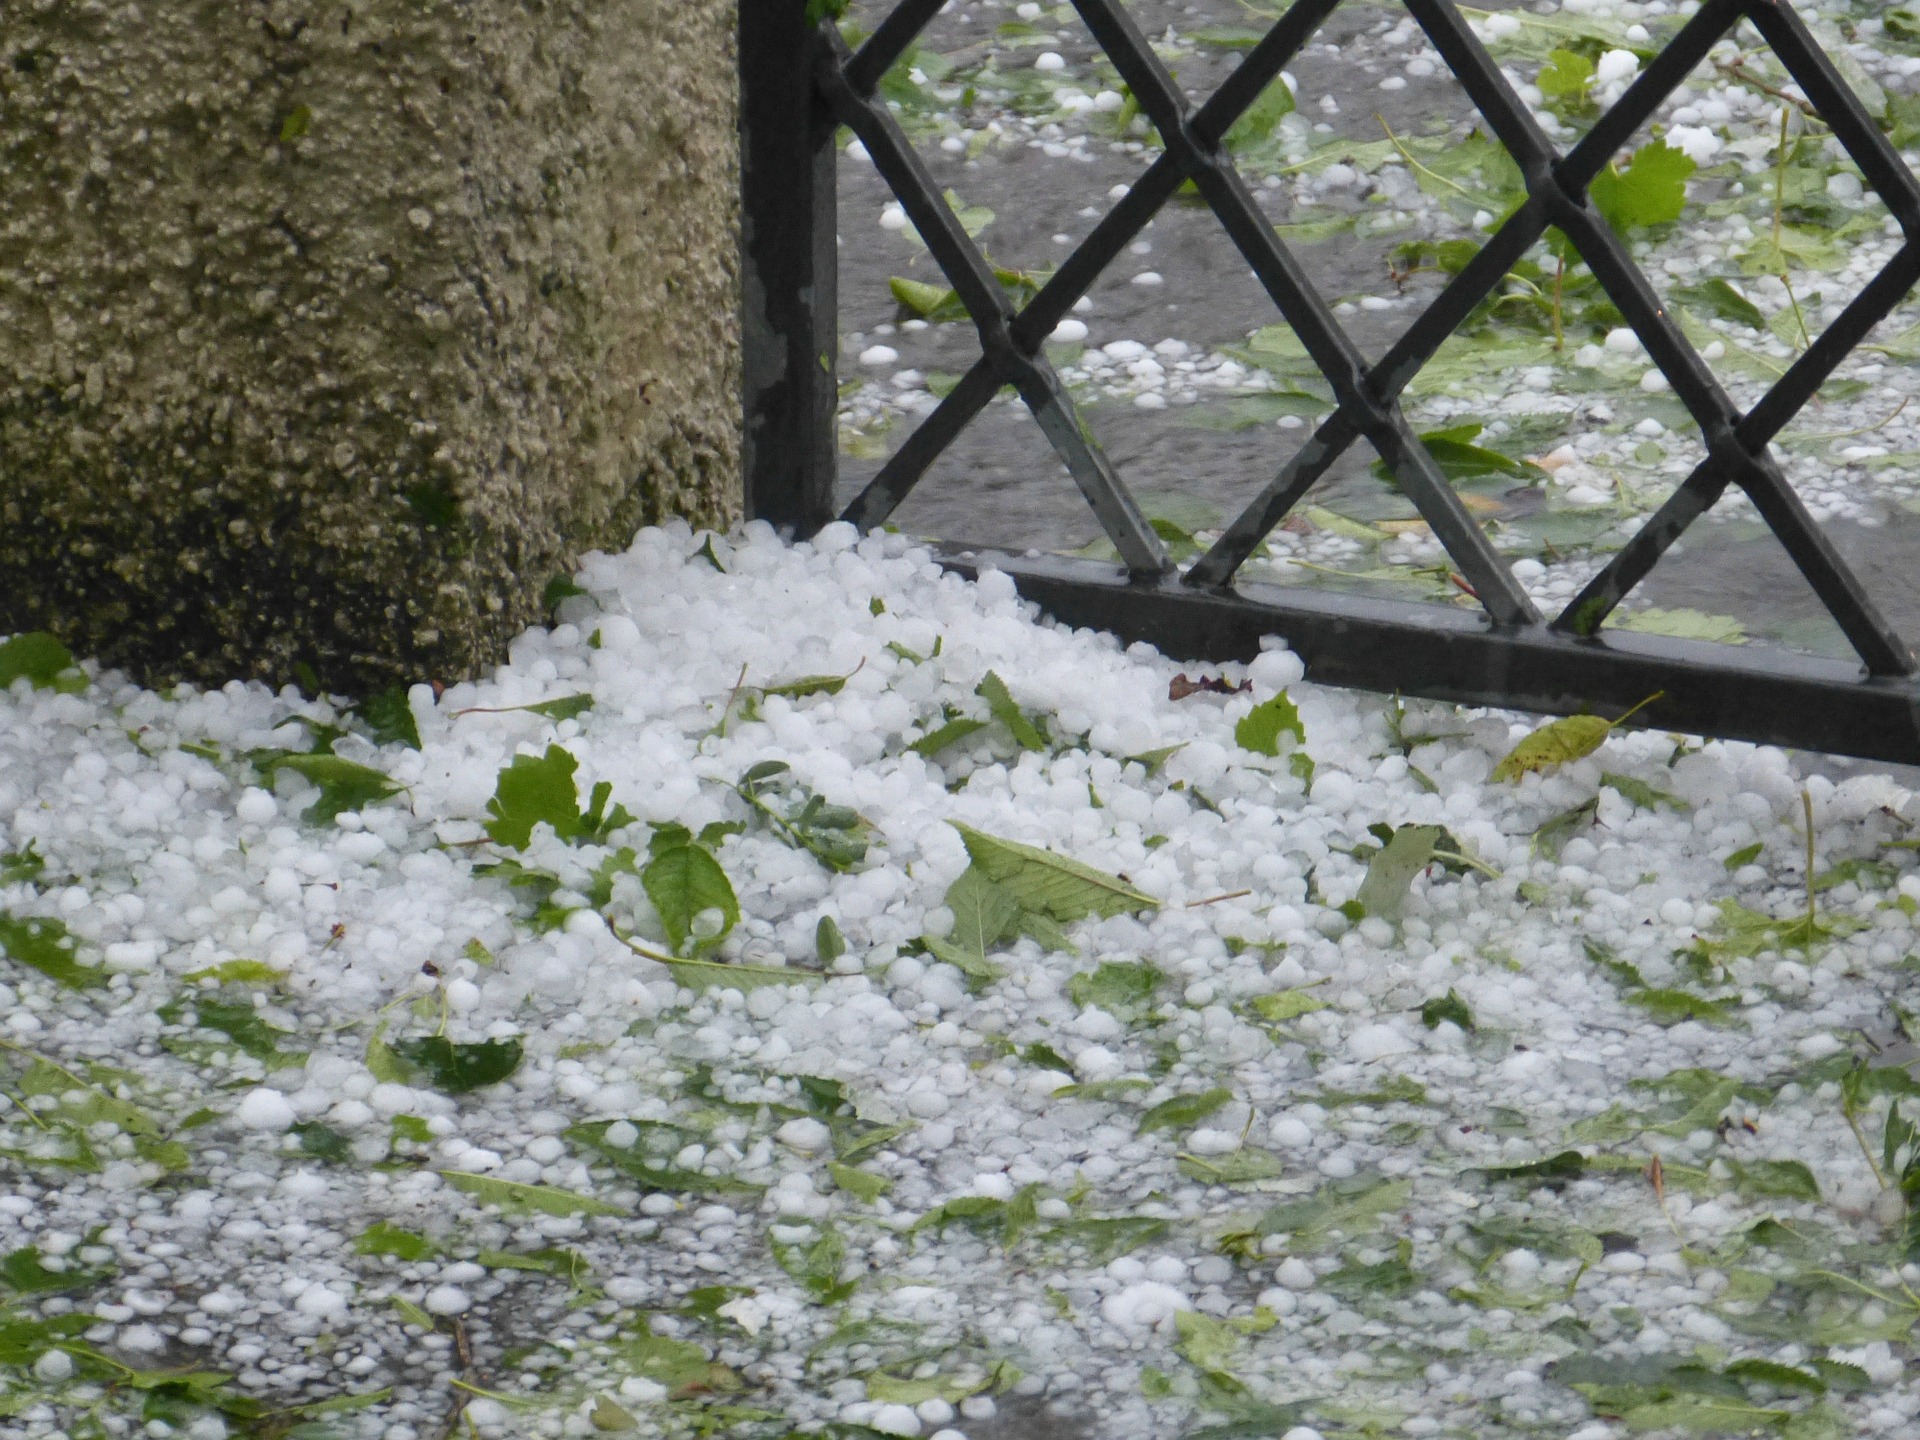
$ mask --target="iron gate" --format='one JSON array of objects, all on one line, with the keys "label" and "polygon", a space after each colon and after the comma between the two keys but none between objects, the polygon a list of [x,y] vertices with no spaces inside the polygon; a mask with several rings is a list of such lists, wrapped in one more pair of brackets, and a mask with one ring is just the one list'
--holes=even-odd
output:
[{"label": "iron gate", "polygon": [[[854,53],[819,0],[741,0],[746,511],[805,536],[835,517],[837,379],[836,132],[845,125],[861,142],[977,327],[982,355],[840,516],[864,528],[883,524],[940,454],[1003,387],[1013,387],[1069,470],[1123,562],[947,551],[954,569],[996,565],[1049,614],[1195,659],[1250,659],[1264,634],[1284,635],[1316,682],[1556,713],[1625,706],[1664,692],[1639,718],[1649,726],[1920,764],[1916,660],[1806,510],[1769,452],[1769,443],[1920,278],[1920,186],[1786,0],[1708,0],[1578,143],[1559,153],[1450,0],[1404,0],[1409,11],[1523,174],[1528,196],[1377,364],[1368,364],[1257,205],[1227,154],[1226,134],[1342,1],[1297,0],[1202,104],[1191,106],[1119,0],[1071,0],[1161,140],[1161,153],[1023,308],[1016,309],[876,89],[945,0],[901,0]],[[1589,185],[1716,44],[1744,19],[1752,22],[1899,224],[1903,247],[1750,410],[1738,411],[1586,192]],[[1410,380],[1551,226],[1568,237],[1700,428],[1706,459],[1558,616],[1542,617],[1404,416],[1397,399]],[[1190,179],[1333,390],[1334,409],[1205,554],[1182,573],[1083,423],[1041,346],[1103,270]],[[1614,609],[1730,485],[1746,494],[1852,645],[1860,663],[1601,628]],[[1479,600],[1482,612],[1290,586],[1235,582],[1237,570],[1348,448],[1363,437],[1378,451]]]}]

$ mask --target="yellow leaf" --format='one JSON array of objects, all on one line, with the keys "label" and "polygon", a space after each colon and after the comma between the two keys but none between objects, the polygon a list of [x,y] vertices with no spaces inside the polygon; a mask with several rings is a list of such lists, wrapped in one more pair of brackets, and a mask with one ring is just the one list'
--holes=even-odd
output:
[{"label": "yellow leaf", "polygon": [[1499,781],[1516,781],[1523,775],[1582,758],[1596,751],[1615,727],[1661,696],[1661,692],[1640,702],[1615,721],[1596,715],[1576,715],[1553,721],[1530,734],[1511,750],[1494,769],[1492,778]]}]

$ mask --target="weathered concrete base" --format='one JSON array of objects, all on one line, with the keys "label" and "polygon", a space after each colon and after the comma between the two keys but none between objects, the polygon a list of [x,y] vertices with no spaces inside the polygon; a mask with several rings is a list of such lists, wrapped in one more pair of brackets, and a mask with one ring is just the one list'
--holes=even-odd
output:
[{"label": "weathered concrete base", "polygon": [[674,513],[713,523],[732,517],[737,489],[736,152],[732,5],[720,0],[173,0],[166,4],[12,0],[0,36],[0,632],[41,628],[148,681],[293,678],[299,666],[348,691],[419,678],[452,681],[486,666],[540,612],[543,587],[584,549],[624,546],[637,526]]}]

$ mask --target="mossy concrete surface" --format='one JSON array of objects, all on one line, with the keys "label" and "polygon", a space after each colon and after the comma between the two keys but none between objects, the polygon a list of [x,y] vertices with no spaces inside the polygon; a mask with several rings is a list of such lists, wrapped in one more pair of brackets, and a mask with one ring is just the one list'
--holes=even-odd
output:
[{"label": "mossy concrete surface", "polygon": [[151,683],[309,676],[349,693],[414,679],[450,681],[486,668],[541,610],[544,587],[585,549],[624,546],[637,526],[671,515],[724,522],[737,495],[737,153],[732,3],[717,0],[7,0],[0,30],[0,632],[40,628]]}]

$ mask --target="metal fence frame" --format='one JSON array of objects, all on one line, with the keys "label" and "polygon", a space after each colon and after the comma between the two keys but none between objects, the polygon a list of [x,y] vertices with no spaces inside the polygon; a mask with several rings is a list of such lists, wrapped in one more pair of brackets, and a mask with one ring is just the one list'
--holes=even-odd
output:
[{"label": "metal fence frame", "polygon": [[[941,453],[1003,387],[1011,386],[1033,414],[1121,556],[1121,564],[943,548],[943,560],[958,571],[998,567],[1049,614],[1194,659],[1250,659],[1263,635],[1283,635],[1316,682],[1553,713],[1628,706],[1663,691],[1635,720],[1648,726],[1920,764],[1920,690],[1915,659],[1801,504],[1767,448],[1856,345],[1920,282],[1920,186],[1786,0],[1708,0],[1582,139],[1563,155],[1548,140],[1450,0],[1403,0],[1524,177],[1528,195],[1378,364],[1368,365],[1254,201],[1225,149],[1225,135],[1342,0],[1297,0],[1204,103],[1192,107],[1118,0],[1071,0],[1162,139],[1161,153],[1024,308],[1016,311],[875,88],[946,0],[900,0],[854,54],[819,0],[742,0],[740,16],[744,310],[745,510],[803,537],[837,517],[866,528],[882,524]],[[1905,244],[1751,410],[1737,410],[1585,191],[1723,36],[1745,19],[1755,26],[1895,217]],[[1542,618],[1404,417],[1397,400],[1409,380],[1551,226],[1570,239],[1700,427],[1707,457],[1558,617]],[[1049,334],[1110,263],[1185,182],[1191,180],[1333,389],[1335,408],[1206,554],[1178,574],[1041,351]],[[835,512],[837,357],[836,135],[843,124],[859,138],[977,326],[983,355],[842,514]],[[1729,484],[1745,492],[1853,646],[1860,663],[1601,629],[1607,617]],[[1349,447],[1364,436],[1380,454],[1480,601],[1482,612],[1235,580],[1237,570]]]}]

